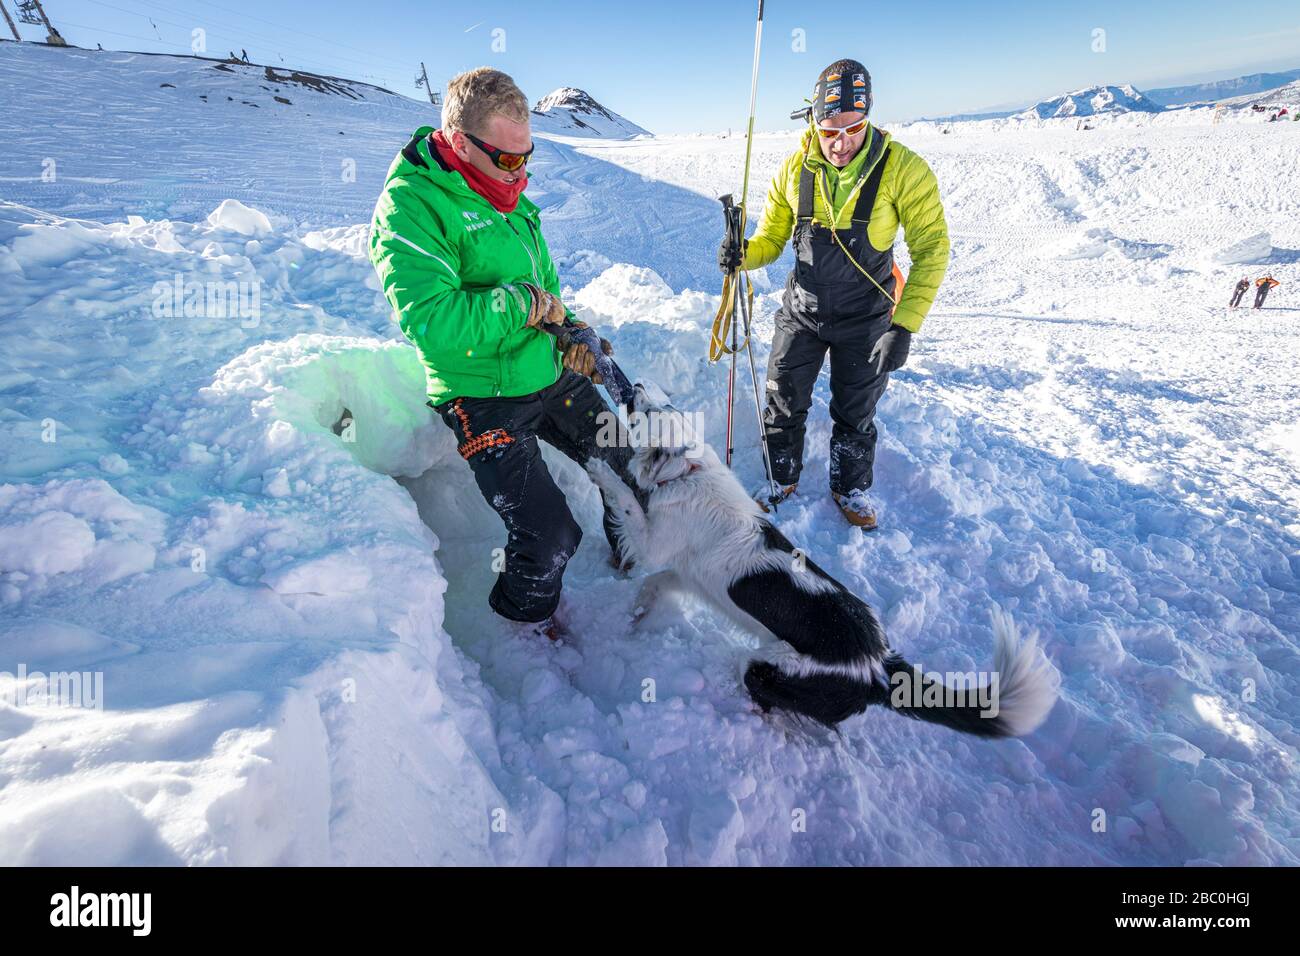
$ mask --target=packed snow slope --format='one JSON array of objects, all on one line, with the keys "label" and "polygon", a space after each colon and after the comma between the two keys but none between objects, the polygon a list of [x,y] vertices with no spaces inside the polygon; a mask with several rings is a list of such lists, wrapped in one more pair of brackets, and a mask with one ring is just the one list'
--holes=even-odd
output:
[{"label": "packed snow slope", "polygon": [[[366,220],[401,139],[421,126],[440,124],[440,111],[429,104],[362,83],[273,68],[194,57],[56,48],[0,41],[0,86],[7,107],[0,119],[6,199],[76,215],[102,218],[134,215],[200,218],[226,197],[255,202],[268,213],[290,216],[305,226]],[[599,113],[581,130],[574,126],[572,102],[532,118],[535,131],[546,135],[626,138],[646,131],[590,101]]]},{"label": "packed snow slope", "polygon": [[[954,258],[937,306],[882,403],[876,490],[884,527],[869,537],[846,527],[826,496],[827,382],[818,382],[801,494],[777,515],[783,532],[880,611],[892,642],[927,670],[978,671],[992,658],[991,613],[1001,607],[1040,637],[1063,678],[1062,697],[1044,727],[1026,739],[988,743],[874,711],[829,734],[754,713],[738,680],[748,652],[726,621],[694,601],[671,599],[632,625],[638,582],[607,565],[596,495],[581,471],[556,454],[547,459],[587,534],[565,577],[573,635],[560,645],[522,639],[493,620],[484,602],[504,535],[442,425],[424,408],[419,361],[394,330],[364,254],[368,210],[389,157],[419,121],[404,108],[334,97],[328,122],[252,122],[253,107],[190,97],[146,114],[159,80],[112,56],[0,44],[0,72],[34,90],[58,70],[117,105],[6,102],[0,172],[0,742],[0,863],[1253,864],[1300,862],[1296,719],[1300,673],[1300,435],[1297,395],[1300,127],[1197,115],[1101,118],[1090,133],[1060,121],[898,130],[937,170],[954,235]],[[618,144],[539,139],[533,185],[575,309],[612,339],[625,370],[662,386],[722,444],[727,380],[704,360],[718,285],[712,260],[720,216],[714,196],[738,188],[744,140],[699,136]],[[19,669],[103,674],[102,709],[14,704]],[[350,191],[291,173],[337,132],[366,146]],[[1232,282],[1270,272],[1282,282],[1261,312],[1225,310]],[[765,368],[782,265],[761,273],[755,359]],[[736,470],[750,484],[762,470],[742,378]],[[185,314],[187,290],[241,282],[258,296]],[[756,195],[795,140],[785,134],[755,138]],[[165,151],[209,123],[201,174]],[[41,159],[53,157],[60,176],[41,182]]]}]

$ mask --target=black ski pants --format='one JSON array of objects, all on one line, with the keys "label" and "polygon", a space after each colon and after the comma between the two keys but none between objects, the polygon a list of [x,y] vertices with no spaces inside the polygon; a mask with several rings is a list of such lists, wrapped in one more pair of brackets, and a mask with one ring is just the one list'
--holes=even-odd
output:
[{"label": "black ski pants", "polygon": [[[566,564],[580,543],[582,532],[542,459],[539,440],[551,445],[582,466],[594,455],[605,460],[637,494],[644,507],[644,495],[636,489],[627,468],[633,451],[621,426],[604,428],[606,435],[616,433],[619,441],[597,441],[607,415],[614,415],[589,379],[566,369],[556,383],[535,393],[518,397],[458,398],[433,407],[456,436],[461,455],[467,460],[483,497],[503,520],[508,534],[504,563],[488,598],[489,607],[506,618],[526,622],[544,621],[558,606]],[[603,527],[612,550],[617,551],[607,504]]]},{"label": "black ski pants", "polygon": [[888,373],[878,371],[876,363],[869,362],[871,350],[890,325],[890,315],[823,321],[793,315],[783,307],[777,314],[767,376],[767,398],[764,421],[775,481],[784,486],[798,481],[802,467],[807,417],[816,380],[829,351],[832,433],[830,444],[830,490],[843,495],[872,485],[877,430],[874,420],[876,406],[887,385]]}]

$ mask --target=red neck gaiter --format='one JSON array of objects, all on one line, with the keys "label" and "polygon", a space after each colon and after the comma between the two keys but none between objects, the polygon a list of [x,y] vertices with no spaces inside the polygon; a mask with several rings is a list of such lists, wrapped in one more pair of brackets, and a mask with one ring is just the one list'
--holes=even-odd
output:
[{"label": "red neck gaiter", "polygon": [[528,177],[525,172],[513,185],[488,176],[458,157],[440,130],[433,132],[430,138],[440,156],[447,165],[461,174],[472,189],[490,202],[492,206],[502,213],[512,212],[516,207],[520,196],[528,184]]}]

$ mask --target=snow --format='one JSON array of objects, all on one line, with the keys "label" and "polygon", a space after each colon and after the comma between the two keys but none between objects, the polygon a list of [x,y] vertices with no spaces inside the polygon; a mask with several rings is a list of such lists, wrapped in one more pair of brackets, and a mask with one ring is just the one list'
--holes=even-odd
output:
[{"label": "snow", "polygon": [[[967,671],[990,659],[1003,616],[1037,637],[1062,676],[1061,699],[1044,726],[1027,738],[991,743],[872,711],[827,734],[756,714],[739,682],[748,642],[707,606],[670,596],[632,624],[639,582],[608,567],[595,492],[580,469],[548,448],[545,459],[587,533],[567,573],[564,612],[577,628],[563,644],[524,639],[492,620],[484,602],[503,535],[446,430],[423,404],[421,365],[393,326],[364,253],[368,217],[384,168],[429,107],[402,98],[296,90],[272,122],[257,79],[179,58],[146,58],[0,43],[0,75],[33,90],[34,105],[5,114],[0,200],[0,860],[24,864],[1297,864],[1300,500],[1293,288],[1300,275],[1300,128],[1199,111],[1098,117],[1089,133],[1060,121],[914,124],[896,132],[936,168],[953,231],[954,259],[937,306],[880,405],[876,498],[884,528],[870,537],[845,526],[827,495],[828,388],[819,380],[809,427],[806,481],[777,517],[783,533],[879,610],[892,642],[926,670]],[[622,368],[665,389],[720,448],[726,413],[726,370],[706,364],[709,324],[718,302],[719,193],[738,191],[744,138],[569,139],[541,134],[532,184],[572,307],[613,342]],[[19,670],[102,674],[102,707],[14,706]],[[179,284],[258,283],[258,315],[154,310]],[[1241,268],[1212,254],[1243,242],[1281,283],[1262,312],[1224,310]],[[41,118],[53,95],[38,76],[103,91],[81,121],[54,130]],[[762,372],[788,256],[757,277],[756,360]],[[736,470],[750,484],[762,473],[742,362]],[[756,136],[752,190],[760,198],[794,134]],[[170,126],[142,121],[130,106],[168,96]],[[357,180],[339,184],[332,137],[349,143]],[[44,156],[58,160],[57,181],[39,181]]]}]

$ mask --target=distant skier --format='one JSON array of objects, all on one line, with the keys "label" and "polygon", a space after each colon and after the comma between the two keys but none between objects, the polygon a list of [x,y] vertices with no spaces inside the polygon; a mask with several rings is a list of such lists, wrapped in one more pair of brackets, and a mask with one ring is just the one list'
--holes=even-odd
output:
[{"label": "distant skier", "polygon": [[[451,431],[484,499],[500,516],[508,533],[503,565],[486,549],[481,560],[499,572],[487,603],[501,617],[523,624],[526,632],[557,638],[564,628],[555,618],[565,569],[583,534],[542,457],[542,441],[582,465],[599,455],[631,486],[627,466],[634,448],[591,380],[596,360],[585,344],[570,344],[563,352],[543,327],[571,324],[572,313],[563,305],[556,267],[543,237],[538,206],[522,194],[529,181],[525,167],[534,150],[529,101],[507,74],[483,66],[452,79],[447,87],[441,130],[420,127],[395,157],[375,209],[370,236],[370,258],[399,327],[417,350],[424,368],[428,403]],[[610,515],[606,510],[605,532],[619,561]]]},{"label": "distant skier", "polygon": [[1248,277],[1243,277],[1235,286],[1230,302],[1230,308],[1234,309],[1239,306],[1244,295],[1250,286],[1250,281]]},{"label": "distant skier", "polygon": [[[870,501],[877,431],[873,416],[891,373],[905,365],[912,335],[920,329],[946,271],[951,249],[936,177],[924,160],[868,122],[872,99],[870,74],[859,61],[844,59],[824,69],[816,81],[807,129],[797,151],[786,159],[771,184],[761,220],[753,236],[738,249],[733,238],[724,239],[718,260],[725,273],[738,264],[754,270],[777,260],[792,235],[796,258],[776,320],[768,367],[764,426],[781,501],[795,492],[803,464],[805,426],[817,379],[829,350],[832,431],[830,435],[830,494],[849,523],[867,530],[876,528],[876,512]],[[900,225],[913,263],[900,299],[902,276],[894,262],[893,245]],[[759,504],[770,500],[765,490]]]},{"label": "distant skier", "polygon": [[1269,291],[1281,283],[1269,276],[1265,276],[1257,280],[1255,284],[1257,289],[1253,309],[1261,309]]}]

